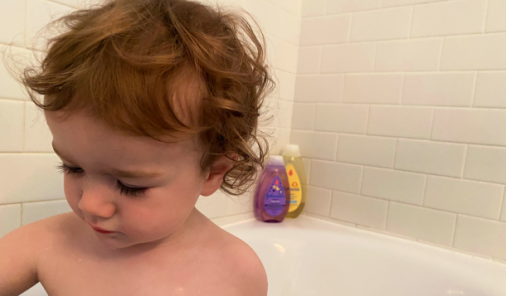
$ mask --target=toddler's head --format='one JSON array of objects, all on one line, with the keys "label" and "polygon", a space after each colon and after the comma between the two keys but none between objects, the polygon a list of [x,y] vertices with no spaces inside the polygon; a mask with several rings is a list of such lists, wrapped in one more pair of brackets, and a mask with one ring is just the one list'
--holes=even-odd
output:
[{"label": "toddler's head", "polygon": [[[31,93],[32,99],[44,112],[53,136],[53,147],[62,160],[66,198],[75,213],[90,225],[115,232],[111,234],[96,233],[110,248],[121,248],[143,243],[162,242],[178,231],[192,214],[199,195],[210,195],[220,188],[230,194],[242,194],[253,182],[258,166],[262,165],[267,149],[266,142],[257,133],[257,125],[263,99],[274,85],[266,67],[263,44],[247,21],[239,15],[187,0],[115,0],[91,9],[77,11],[60,19],[56,24],[64,24],[65,32],[52,39],[40,69],[29,68],[25,72],[23,81]],[[45,96],[38,102],[36,94]]]}]

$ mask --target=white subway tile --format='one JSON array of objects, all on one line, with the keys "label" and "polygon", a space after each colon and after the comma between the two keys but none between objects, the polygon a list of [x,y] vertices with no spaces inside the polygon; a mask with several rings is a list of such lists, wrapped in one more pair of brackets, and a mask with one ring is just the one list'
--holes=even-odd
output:
[{"label": "white subway tile", "polygon": [[247,213],[249,212],[253,212],[253,208],[254,191],[257,187],[255,185],[254,188],[250,188],[253,192],[248,192],[240,196],[226,196],[226,215],[228,216]]},{"label": "white subway tile", "polygon": [[409,35],[409,31],[411,19],[412,7],[400,7],[402,8],[397,8],[381,10],[375,10],[353,14],[353,22],[351,30],[350,41],[366,41],[377,40],[400,39],[407,38]]},{"label": "white subway tile", "polygon": [[255,1],[244,1],[241,6],[249,13],[253,16],[254,19],[258,22],[261,27],[263,32],[278,38],[280,37],[280,22],[282,9],[279,7],[273,4],[263,0],[259,0]]},{"label": "white subway tile", "polygon": [[416,105],[439,106],[471,106],[473,97],[475,78],[475,73],[433,73],[429,74],[405,74],[402,101],[402,105]]},{"label": "white subway tile", "polygon": [[299,1],[301,0],[280,0],[280,6],[285,10],[291,13],[300,17],[299,5]]},{"label": "white subway tile", "polygon": [[343,102],[352,103],[388,104],[400,104],[402,91],[403,75],[401,74],[347,74],[345,80]]},{"label": "white subway tile", "polygon": [[276,39],[274,41],[274,45],[276,48],[275,53],[276,51],[276,65],[282,70],[295,74],[297,70],[298,52],[298,46],[285,41]]},{"label": "white subway tile", "polygon": [[371,167],[365,167],[362,185],[361,194],[368,196],[375,197],[412,204],[422,205],[425,185],[425,176],[420,174],[373,168]]},{"label": "white subway tile", "polygon": [[441,143],[426,141],[421,141],[398,139],[395,162],[395,169],[448,176],[456,177],[460,177],[464,164],[464,158],[466,146],[461,144]]},{"label": "white subway tile", "polygon": [[501,145],[506,146],[506,110],[452,109],[436,109],[433,126],[433,130],[431,139],[436,140],[493,145]]},{"label": "white subway tile", "polygon": [[0,192],[0,204],[5,203],[13,203],[46,200],[53,200],[65,198],[63,190],[63,176],[57,171],[55,167],[59,162],[59,158],[54,154],[12,154],[0,154],[0,188],[3,188]]},{"label": "white subway tile", "polygon": [[311,165],[311,159],[309,158],[304,158],[303,156],[302,161],[303,159],[304,168],[306,175],[306,179],[309,184],[310,175]]},{"label": "white subway tile", "polygon": [[0,239],[8,233],[20,227],[21,225],[21,204],[14,204],[12,205],[6,205],[0,206]]},{"label": "white subway tile", "polygon": [[406,5],[419,4],[423,3],[427,3],[443,1],[448,1],[446,0],[383,0],[382,3],[382,7],[388,7]]},{"label": "white subway tile", "polygon": [[270,146],[271,148],[270,152],[274,155],[278,155],[282,153],[283,149],[285,148],[287,144],[290,144],[290,140],[291,132],[289,129],[277,128],[276,128],[272,134],[273,134],[273,138],[275,141],[273,145],[272,142]]},{"label": "white subway tile", "polygon": [[[79,7],[82,8],[88,8],[103,4],[104,4],[105,0],[60,0],[61,1],[70,1],[74,2],[76,1],[79,3]],[[241,1],[239,0],[233,1],[231,0],[229,1],[234,2]]]},{"label": "white subway tile", "polygon": [[52,135],[47,125],[43,112],[34,104],[30,102],[27,102],[25,108],[25,124],[24,122],[25,130],[25,151],[40,152],[51,152],[53,151],[51,143],[52,143]]},{"label": "white subway tile", "polygon": [[284,40],[295,45],[299,45],[301,28],[301,22],[300,18],[292,14],[282,10],[281,14],[280,37]]},{"label": "white subway tile", "polygon": [[319,70],[323,73],[340,73],[363,72],[373,72],[376,49],[376,44],[372,43],[359,43],[355,44],[351,44],[331,46],[323,46],[321,65]]},{"label": "white subway tile", "polygon": [[[297,131],[292,130],[290,139],[290,143],[299,145],[301,154],[304,157],[333,160],[334,159],[337,147],[337,134],[315,132]],[[315,145],[316,142],[319,145]]]},{"label": "white subway tile", "polygon": [[506,259],[506,223],[488,220],[480,218],[470,217],[463,215],[459,215],[457,225],[455,237],[454,247],[463,250],[491,256],[498,259]]},{"label": "white subway tile", "polygon": [[393,168],[395,153],[396,139],[379,137],[363,136],[346,135],[340,135],[337,156],[337,161],[373,166],[389,168]]},{"label": "white subway tile", "polygon": [[414,206],[391,202],[389,208],[387,224],[387,231],[388,231],[447,246],[451,246],[455,225],[456,214]]},{"label": "white subway tile", "polygon": [[383,72],[400,71],[430,71],[437,70],[439,58],[441,50],[442,39],[422,39],[418,40],[408,40],[394,41],[378,42],[377,53],[376,58],[375,71]]},{"label": "white subway tile", "polygon": [[334,191],[332,197],[331,218],[333,218],[373,228],[378,229],[385,229],[385,227],[387,216],[388,201],[351,194]]},{"label": "white subway tile", "polygon": [[289,129],[291,126],[293,110],[293,102],[281,101],[280,102],[279,119],[280,123],[280,127]]},{"label": "white subway tile", "polygon": [[319,72],[319,68],[322,48],[320,47],[299,47],[298,60],[298,69],[297,74],[315,74]]},{"label": "white subway tile", "polygon": [[504,17],[506,14],[506,1],[502,0],[489,0],[487,16],[487,20],[485,30],[487,32],[491,32],[506,31],[506,18]]},{"label": "white subway tile", "polygon": [[431,125],[433,114],[433,108],[417,107],[371,106],[370,108],[367,134],[399,137],[428,139],[430,137]]},{"label": "white subway tile", "polygon": [[361,166],[338,163],[326,162],[313,160],[311,170],[310,185],[315,186],[323,187],[325,188],[359,194],[360,188],[360,180],[361,182],[363,168]]},{"label": "white subway tile", "polygon": [[308,186],[307,191],[307,198],[306,203],[304,209],[306,212],[315,214],[320,216],[329,217],[330,213],[331,199],[332,192],[331,190]]},{"label": "white subway tile", "polygon": [[[25,100],[27,98],[27,94],[24,88],[13,76],[20,76],[22,72],[22,67],[24,67],[26,61],[33,55],[28,50],[15,47],[9,47],[4,45],[0,45],[0,98]],[[17,62],[22,62],[21,64]]]},{"label": "white subway tile", "polygon": [[326,14],[333,14],[349,12],[356,11],[367,10],[379,8],[381,7],[381,0],[359,0],[361,1],[353,0],[328,0],[327,3]]},{"label": "white subway tile", "polygon": [[365,134],[367,126],[368,111],[369,107],[365,105],[353,105],[347,104],[341,105],[321,104],[317,104],[314,129],[321,131],[329,131],[350,133]]},{"label": "white subway tile", "polygon": [[277,70],[276,72],[278,80],[277,85],[279,89],[279,97],[284,100],[293,101],[295,93],[296,75],[285,71]]},{"label": "white subway tile", "polygon": [[482,181],[500,183],[506,184],[506,148],[481,146],[468,145],[464,174],[464,178]]},{"label": "white subway tile", "polygon": [[479,72],[477,78],[476,91],[473,106],[478,107],[498,107],[502,108],[506,107],[506,100],[503,99],[506,97],[506,72]]},{"label": "white subway tile", "polygon": [[301,0],[302,2],[302,8],[301,15],[302,13],[302,18],[319,16],[323,16],[325,14],[326,4],[327,0]]},{"label": "white subway tile", "polygon": [[337,16],[329,16],[302,20],[300,39],[300,46],[328,44],[343,43],[347,41],[351,20],[350,15],[341,15]]},{"label": "white subway tile", "polygon": [[195,206],[197,210],[198,210],[203,214],[209,219],[214,218],[222,217],[227,215],[227,196],[219,190],[209,196],[200,196]]},{"label": "white subway tile", "polygon": [[334,102],[336,103],[341,101],[342,97],[344,81],[344,75],[325,75],[321,76],[297,76],[295,88],[295,102]]},{"label": "white subway tile", "polygon": [[295,130],[313,130],[315,116],[316,104],[298,103],[294,103],[293,108],[293,112],[292,119],[291,128]]},{"label": "white subway tile", "polygon": [[25,12],[26,6],[25,1],[7,1],[3,0],[5,1],[0,1],[0,43],[10,44],[12,41],[16,44],[20,43],[24,43],[24,33],[26,16]]},{"label": "white subway tile", "polygon": [[23,139],[24,107],[24,103],[20,102],[4,100],[0,100],[0,152],[21,152],[23,149]]},{"label": "white subway tile", "polygon": [[72,211],[66,200],[59,200],[55,201],[50,201],[30,203],[23,203],[22,205],[23,209],[22,214],[22,225],[26,225],[46,218],[60,214],[66,213]]},{"label": "white subway tile", "polygon": [[503,198],[502,207],[501,217],[500,220],[504,222],[506,222],[506,190],[505,190]]},{"label": "white subway tile", "polygon": [[74,9],[68,6],[63,5],[43,0],[27,0],[27,10],[26,35],[28,46],[42,50],[47,48],[46,40],[53,37],[57,30],[48,30],[44,27],[54,20],[73,11]]},{"label": "white subway tile", "polygon": [[451,1],[438,3],[427,5],[419,5],[414,7],[413,20],[411,32],[411,37],[420,37],[463,34],[481,33],[485,18],[485,13],[487,0],[463,0],[461,1]]},{"label": "white subway tile", "polygon": [[506,69],[506,56],[504,53],[506,50],[506,34],[485,34],[483,35],[478,35],[451,37],[445,38],[440,66],[441,70],[483,70]]},{"label": "white subway tile", "polygon": [[77,8],[81,5],[79,4],[84,4],[81,2],[85,2],[82,0],[51,0],[52,2],[56,2],[64,5],[69,6],[76,8]]},{"label": "white subway tile", "polygon": [[438,209],[485,218],[498,220],[500,215],[500,208],[503,196],[503,186],[494,184],[490,184],[472,181],[433,176],[429,176],[428,179],[424,203],[425,206]]}]

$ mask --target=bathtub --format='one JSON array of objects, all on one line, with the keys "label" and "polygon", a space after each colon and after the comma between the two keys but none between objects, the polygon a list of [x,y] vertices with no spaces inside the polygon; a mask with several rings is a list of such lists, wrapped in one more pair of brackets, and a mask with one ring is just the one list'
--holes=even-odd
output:
[{"label": "bathtub", "polygon": [[[257,253],[265,266],[269,283],[269,296],[446,296],[453,295],[476,296],[506,296],[506,265],[489,260],[406,240],[344,226],[304,216],[294,219],[286,220],[282,223],[269,224],[251,220],[223,226],[223,228],[247,242]],[[22,296],[47,296],[39,283]]]}]

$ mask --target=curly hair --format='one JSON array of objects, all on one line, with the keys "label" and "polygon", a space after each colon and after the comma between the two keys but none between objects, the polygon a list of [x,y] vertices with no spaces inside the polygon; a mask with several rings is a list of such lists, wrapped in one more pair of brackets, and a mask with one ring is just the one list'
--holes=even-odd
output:
[{"label": "curly hair", "polygon": [[[233,166],[224,176],[221,190],[233,195],[243,194],[254,183],[258,167],[262,167],[269,148],[267,139],[257,128],[263,100],[275,87],[266,62],[264,35],[238,13],[188,0],[114,0],[93,8],[78,10],[55,21],[52,25],[64,26],[65,32],[49,40],[47,54],[38,67],[29,67],[24,70],[22,81],[36,105],[46,111],[63,111],[67,114],[85,110],[104,123],[132,135],[148,137],[162,142],[165,135],[178,136],[185,135],[196,136],[202,152],[200,164],[203,173],[222,155],[233,161]],[[37,94],[45,96],[40,101]]]}]

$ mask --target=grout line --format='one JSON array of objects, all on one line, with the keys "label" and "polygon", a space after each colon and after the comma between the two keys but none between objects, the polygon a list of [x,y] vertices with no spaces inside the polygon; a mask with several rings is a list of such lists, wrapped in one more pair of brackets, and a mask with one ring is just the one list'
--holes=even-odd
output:
[{"label": "grout line", "polygon": [[384,226],[384,230],[387,231],[388,219],[389,214],[389,210],[391,202],[389,201],[387,201],[386,219],[385,220]]},{"label": "grout line", "polygon": [[446,38],[443,37],[441,43],[441,45],[438,59],[437,70],[440,71],[441,71],[441,67],[442,55],[444,47],[444,43],[446,39]]},{"label": "grout line", "polygon": [[429,176],[430,175],[425,175],[424,178],[424,191],[422,197],[422,205],[423,207],[427,207],[426,203],[425,205],[425,200],[427,191]]},{"label": "grout line", "polygon": [[499,217],[498,221],[501,222],[502,222],[501,220],[503,212],[503,208],[505,205],[505,188],[503,185],[502,196],[501,203],[499,207],[500,213],[499,212]]},{"label": "grout line", "polygon": [[473,85],[472,95],[471,99],[471,103],[470,107],[475,108],[474,106],[476,97],[477,86],[479,71],[476,71],[475,74]]},{"label": "grout line", "polygon": [[408,36],[411,40],[412,31],[412,27],[414,18],[414,11],[415,7],[413,4],[410,17],[410,23],[408,32]]},{"label": "grout line", "polygon": [[462,170],[460,175],[460,179],[466,180],[464,178],[464,174],[466,165],[467,155],[469,149],[469,145],[467,144],[466,144],[464,149],[463,162]]},{"label": "grout line", "polygon": [[393,166],[390,168],[393,170],[395,170],[395,166],[397,157],[397,151],[399,142],[399,138],[397,138],[396,141],[394,148],[394,159]]},{"label": "grout line", "polygon": [[489,0],[486,2],[485,9],[485,13],[483,22],[482,27],[482,33],[485,33],[486,26],[487,22],[489,6],[490,4],[490,0]]},{"label": "grout line", "polygon": [[455,242],[456,234],[459,218],[459,216],[461,215],[457,214],[455,220],[455,224],[452,234],[452,241],[451,246],[454,247],[455,247]]},{"label": "grout line", "polygon": [[350,43],[351,38],[351,34],[353,23],[353,13],[350,13],[350,23],[347,35],[347,43]]},{"label": "grout line", "polygon": [[[429,137],[428,141],[429,140],[433,141],[433,134],[435,122],[436,114],[437,109],[435,108],[433,108],[432,111],[431,125]],[[449,142],[452,143],[454,142]]]},{"label": "grout line", "polygon": [[27,136],[26,129],[26,111],[27,113],[26,103],[24,103],[23,106],[23,132],[22,149],[24,151],[26,151],[26,140]]}]

